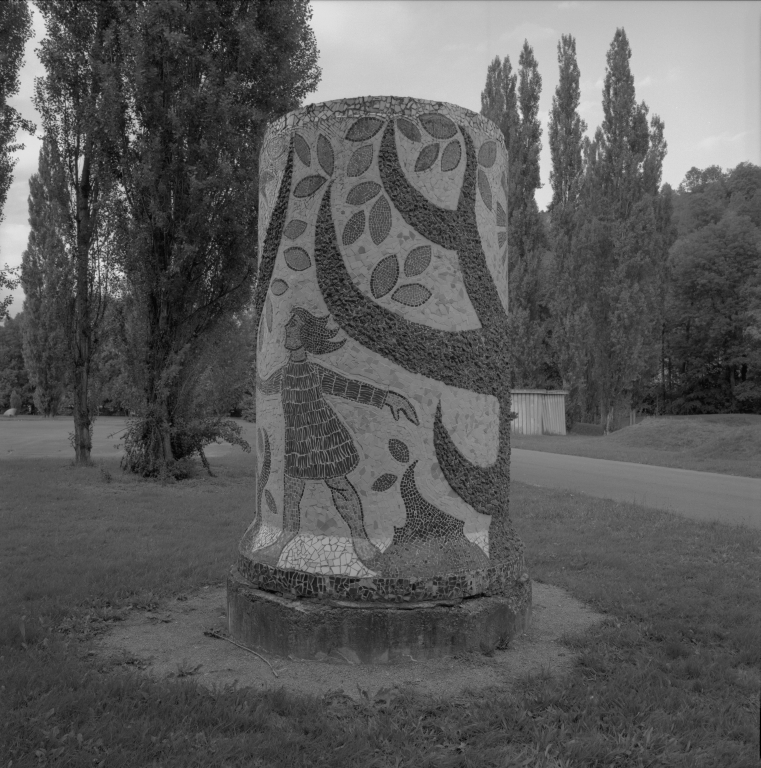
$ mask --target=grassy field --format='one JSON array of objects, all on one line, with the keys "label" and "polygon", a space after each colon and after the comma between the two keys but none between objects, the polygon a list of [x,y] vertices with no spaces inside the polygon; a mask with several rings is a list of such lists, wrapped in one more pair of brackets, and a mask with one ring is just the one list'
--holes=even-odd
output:
[{"label": "grassy field", "polygon": [[724,414],[720,415],[652,417],[634,426],[622,429],[607,436],[572,433],[564,436],[512,436],[512,447],[516,448],[574,455],[752,477],[761,477],[761,415]]},{"label": "grassy field", "polygon": [[582,636],[565,638],[580,656],[572,672],[562,679],[529,677],[513,688],[443,700],[422,699],[410,688],[390,702],[357,704],[337,695],[317,700],[273,690],[263,693],[229,688],[209,693],[189,679],[155,681],[123,668],[101,669],[90,654],[92,638],[130,611],[155,607],[161,600],[222,582],[251,514],[251,459],[237,449],[211,461],[217,476],[199,475],[180,484],[163,485],[122,475],[115,456],[100,460],[94,468],[76,469],[62,458],[0,460],[0,584],[0,766],[323,766],[468,767],[671,766],[726,768],[757,765],[761,652],[758,641],[761,532],[697,522],[625,504],[513,484],[512,519],[525,543],[531,578],[560,586],[607,615],[605,623]]}]

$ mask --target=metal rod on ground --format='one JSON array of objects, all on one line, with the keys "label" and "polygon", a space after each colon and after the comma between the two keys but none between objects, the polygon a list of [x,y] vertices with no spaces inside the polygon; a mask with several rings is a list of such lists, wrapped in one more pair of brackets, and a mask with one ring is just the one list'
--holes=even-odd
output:
[{"label": "metal rod on ground", "polygon": [[277,678],[279,677],[277,673],[268,660],[255,651],[240,643],[232,639],[212,630],[206,630],[204,634],[215,638],[225,640],[240,648],[249,652],[261,659],[269,666],[274,676]]}]

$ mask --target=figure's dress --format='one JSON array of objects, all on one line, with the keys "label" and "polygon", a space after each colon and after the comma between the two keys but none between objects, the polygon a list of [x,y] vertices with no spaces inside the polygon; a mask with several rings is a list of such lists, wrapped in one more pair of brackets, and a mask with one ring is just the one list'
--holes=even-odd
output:
[{"label": "figure's dress", "polygon": [[382,408],[386,398],[386,391],[363,382],[354,381],[309,360],[290,361],[259,387],[266,393],[281,392],[285,424],[285,475],[296,478],[315,480],[345,476],[358,465],[359,456],[349,431],[325,399],[324,394],[334,395],[363,404]]}]

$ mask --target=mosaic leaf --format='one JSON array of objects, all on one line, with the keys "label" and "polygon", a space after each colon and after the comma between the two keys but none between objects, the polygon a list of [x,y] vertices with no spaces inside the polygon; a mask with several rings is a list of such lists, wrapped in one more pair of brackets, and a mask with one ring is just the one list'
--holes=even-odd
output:
[{"label": "mosaic leaf", "polygon": [[343,234],[342,241],[344,245],[349,245],[355,242],[363,233],[365,226],[365,211],[359,211],[350,217],[344,229]]},{"label": "mosaic leaf", "polygon": [[275,501],[271,493],[268,489],[265,489],[264,493],[267,504],[270,510],[273,514],[277,514],[277,506]]},{"label": "mosaic leaf", "polygon": [[272,305],[269,295],[266,300],[265,309],[265,316],[268,330],[271,334],[272,331],[273,319],[273,314]]},{"label": "mosaic leaf", "polygon": [[263,438],[262,431],[260,428],[257,432],[258,438],[258,448],[261,454],[264,450],[264,442]]},{"label": "mosaic leaf", "polygon": [[461,157],[461,146],[459,141],[453,140],[447,144],[442,154],[441,161],[441,168],[444,173],[455,169],[459,164]]},{"label": "mosaic leaf", "polygon": [[372,486],[372,490],[379,492],[385,491],[392,487],[396,481],[398,477],[396,474],[386,473],[376,479]]},{"label": "mosaic leaf", "polygon": [[287,283],[281,279],[277,279],[273,281],[271,286],[271,290],[274,295],[279,296],[283,294],[287,291],[288,287]]},{"label": "mosaic leaf", "polygon": [[411,141],[416,142],[421,142],[421,135],[417,127],[410,121],[404,118],[399,118],[396,123],[397,127],[404,136]]},{"label": "mosaic leaf", "polygon": [[362,175],[369,167],[373,158],[373,147],[370,143],[361,147],[354,152],[350,158],[347,167],[347,177],[356,177]]},{"label": "mosaic leaf", "polygon": [[294,149],[297,155],[304,165],[311,166],[311,152],[307,142],[298,134],[294,134]]},{"label": "mosaic leaf", "polygon": [[328,139],[323,134],[319,134],[317,144],[317,153],[319,164],[328,176],[332,175],[334,170],[334,153],[331,145]]},{"label": "mosaic leaf", "polygon": [[405,260],[404,269],[405,276],[412,277],[419,275],[428,267],[431,261],[431,246],[418,246],[409,252]]},{"label": "mosaic leaf", "polygon": [[496,160],[497,148],[496,142],[492,141],[488,141],[481,145],[478,154],[478,163],[482,166],[488,168],[492,166]]},{"label": "mosaic leaf", "polygon": [[265,169],[260,173],[259,180],[259,191],[264,193],[267,183],[274,178],[274,174],[270,169]]},{"label": "mosaic leaf", "polygon": [[311,175],[305,177],[299,181],[294,190],[293,195],[298,198],[304,198],[309,197],[315,193],[326,181],[326,178],[320,175]]},{"label": "mosaic leaf", "polygon": [[371,292],[376,299],[385,296],[395,285],[399,276],[399,271],[397,259],[395,255],[390,255],[382,259],[374,269],[371,276]]},{"label": "mosaic leaf", "polygon": [[389,233],[391,228],[391,208],[385,196],[381,196],[372,207],[369,216],[369,230],[374,244],[378,245],[385,240]]},{"label": "mosaic leaf", "polygon": [[478,174],[478,187],[483,201],[489,210],[492,210],[492,195],[490,186],[487,178],[484,172],[479,167]]},{"label": "mosaic leaf", "polygon": [[410,458],[409,449],[405,443],[397,439],[389,439],[389,450],[393,458],[402,463],[408,463]]},{"label": "mosaic leaf", "polygon": [[307,226],[307,222],[293,218],[287,225],[284,230],[285,237],[292,240],[296,239],[303,234]]},{"label": "mosaic leaf", "polygon": [[347,140],[356,142],[368,140],[378,133],[384,122],[376,117],[362,117],[355,122],[350,128],[346,135]]},{"label": "mosaic leaf", "polygon": [[439,143],[435,143],[423,147],[416,161],[414,169],[417,172],[421,172],[429,169],[437,159],[439,152]]},{"label": "mosaic leaf", "polygon": [[303,271],[311,266],[311,261],[309,255],[304,249],[297,247],[292,247],[285,250],[284,255],[286,263],[289,267],[295,271]]},{"label": "mosaic leaf", "polygon": [[443,115],[434,113],[421,115],[419,119],[425,130],[433,137],[439,139],[448,139],[453,137],[457,131],[456,125],[448,118]]},{"label": "mosaic leaf", "polygon": [[501,248],[503,247],[505,243],[507,238],[507,233],[505,232],[501,231],[499,232],[498,233],[498,247]]},{"label": "mosaic leaf", "polygon": [[380,185],[371,181],[367,181],[359,184],[352,188],[347,196],[347,202],[351,205],[360,205],[365,203],[372,199],[380,193],[381,189]]},{"label": "mosaic leaf", "polygon": [[497,203],[496,222],[498,227],[507,227],[506,213],[504,209],[498,201]]},{"label": "mosaic leaf", "polygon": [[398,288],[392,295],[392,299],[402,304],[409,306],[419,306],[423,304],[429,299],[432,294],[427,288],[420,284],[405,284]]},{"label": "mosaic leaf", "polygon": [[284,135],[270,140],[267,145],[267,153],[270,158],[274,160],[281,156],[287,147],[287,141]]}]

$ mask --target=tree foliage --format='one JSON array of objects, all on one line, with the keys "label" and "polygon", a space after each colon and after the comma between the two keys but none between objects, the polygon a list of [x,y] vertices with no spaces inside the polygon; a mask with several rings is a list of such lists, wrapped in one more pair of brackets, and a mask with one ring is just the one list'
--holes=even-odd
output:
[{"label": "tree foliage", "polygon": [[502,130],[509,159],[507,202],[508,224],[508,286],[510,313],[509,324],[511,358],[507,363],[513,386],[542,386],[552,379],[553,369],[549,357],[547,314],[547,286],[542,279],[546,273],[544,262],[547,258],[547,238],[535,199],[535,191],[540,188],[539,157],[541,149],[541,125],[538,113],[542,82],[532,47],[525,40],[520,54],[518,72],[514,73],[508,55],[501,62],[497,56],[488,67],[485,87],[481,95],[482,113]]},{"label": "tree foliage", "polygon": [[[13,171],[16,161],[12,155],[24,146],[16,141],[18,130],[34,133],[34,124],[23,118],[18,111],[8,103],[9,99],[17,93],[20,85],[19,76],[22,64],[25,44],[32,36],[32,25],[31,14],[26,0],[16,0],[0,3],[0,223],[3,219],[3,210],[13,178]],[[17,281],[12,270],[5,266],[0,269],[0,289],[9,291],[17,287]],[[12,296],[9,294],[0,299],[0,322],[7,316],[8,308],[12,302]]]},{"label": "tree foliage", "polygon": [[11,393],[15,390],[21,399],[22,407],[25,410],[32,406],[34,390],[24,364],[23,349],[23,335],[24,315],[22,311],[13,318],[7,317],[0,327],[0,412],[10,407]]},{"label": "tree foliage", "polygon": [[666,147],[663,122],[655,115],[648,124],[648,105],[636,102],[634,80],[629,64],[631,52],[624,29],[617,30],[608,52],[603,91],[603,121],[592,140],[584,141],[583,172],[570,236],[572,296],[578,306],[576,328],[582,326],[588,340],[585,351],[586,379],[578,415],[588,418],[596,411],[607,431],[610,427],[614,408],[623,401],[629,403],[639,381],[654,373],[657,366],[657,339],[661,321],[660,292],[668,248],[669,224],[668,206],[660,202],[658,189]]},{"label": "tree foliage", "polygon": [[120,187],[120,264],[124,277],[125,311],[132,312],[130,371],[140,393],[140,428],[135,431],[138,458],[129,468],[151,476],[166,471],[184,453],[178,446],[196,444],[192,435],[196,420],[193,391],[210,383],[198,370],[211,334],[247,303],[256,271],[258,153],[267,121],[296,107],[318,81],[317,54],[306,1],[249,3],[245,0],[182,2],[159,0],[120,4],[108,75],[113,104],[107,144]]},{"label": "tree foliage", "polygon": [[696,413],[761,410],[761,168],[749,163],[742,163],[728,173],[715,166],[702,170],[691,168],[674,197],[675,218],[679,236],[669,254],[670,277],[667,294],[664,369],[662,377],[664,407],[674,413]]},{"label": "tree foliage", "polygon": [[29,212],[30,229],[27,247],[22,256],[21,280],[24,290],[24,361],[35,391],[34,399],[37,410],[46,416],[56,416],[63,395],[69,366],[69,358],[64,324],[72,289],[72,272],[66,244],[70,240],[67,191],[63,168],[55,141],[49,136],[44,138],[40,152],[38,170],[30,179]]},{"label": "tree foliage", "polygon": [[74,443],[77,464],[90,463],[92,423],[96,413],[91,396],[91,368],[100,341],[99,330],[106,309],[111,273],[109,227],[106,220],[107,206],[114,186],[106,149],[106,125],[111,116],[110,92],[104,88],[103,71],[112,54],[112,43],[116,6],[114,2],[83,3],[72,0],[38,0],[37,5],[45,21],[46,35],[39,48],[39,58],[45,68],[45,76],[36,80],[35,105],[41,114],[44,131],[60,152],[66,188],[68,224],[64,229],[67,239],[65,250],[69,258],[72,277],[64,324],[71,363],[73,395]]}]

